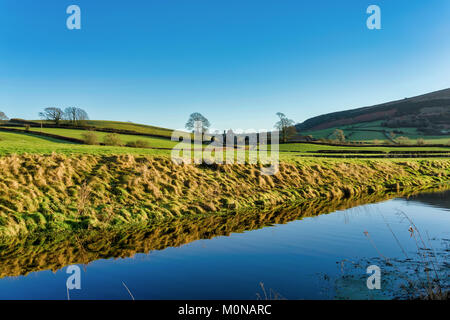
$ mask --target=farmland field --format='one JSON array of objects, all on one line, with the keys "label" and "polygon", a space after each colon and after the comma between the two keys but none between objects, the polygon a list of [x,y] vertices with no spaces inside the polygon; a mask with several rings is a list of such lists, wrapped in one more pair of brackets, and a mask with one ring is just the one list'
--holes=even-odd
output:
[{"label": "farmland field", "polygon": [[[67,155],[74,154],[86,154],[103,155],[112,154],[151,155],[164,156],[169,157],[171,154],[171,148],[175,147],[178,143],[167,139],[118,134],[122,142],[141,140],[147,141],[150,148],[133,148],[121,146],[112,146],[90,145],[79,144],[56,139],[51,137],[40,136],[25,132],[21,133],[0,131],[0,155],[29,153],[30,154],[45,154],[58,153]],[[450,147],[404,147],[400,148],[396,147],[368,147],[346,146],[334,146],[300,143],[279,144],[279,156],[280,160],[289,162],[299,160],[298,155],[305,157],[313,157],[317,155],[323,156],[338,150],[342,156],[356,151],[362,154],[367,153],[377,153],[396,152],[400,151],[409,152],[419,151],[423,152],[446,153],[450,152]],[[85,130],[49,128],[44,128],[43,132],[66,137],[81,139]],[[103,132],[95,132],[99,137],[99,141],[108,134]],[[31,128],[30,131],[40,131],[40,128]],[[426,158],[425,154],[420,158]],[[248,150],[245,155],[248,157]],[[234,150],[236,155],[238,150]],[[350,156],[354,157],[355,153]]]},{"label": "farmland field", "polygon": [[[146,141],[149,147],[166,148],[173,148],[177,143],[169,139],[163,138],[142,136],[122,134],[118,134],[120,140],[124,143],[130,142],[138,140]],[[86,134],[87,130],[72,129],[58,128],[37,128],[33,127],[28,130],[35,132],[41,132],[46,133],[72,138],[83,140],[83,135]],[[94,131],[94,134],[98,137],[98,141],[102,142],[105,137],[109,133],[103,132]]]},{"label": "farmland field", "polygon": [[[108,129],[123,130],[132,131],[145,134],[165,136],[170,137],[173,130],[149,125],[139,124],[128,122],[115,121],[97,120],[87,120],[83,123],[89,127],[93,127],[103,129]],[[44,120],[43,121],[39,120],[33,120],[37,125],[44,124],[53,124],[53,122]]]},{"label": "farmland field", "polygon": [[369,142],[373,142],[377,140],[382,142],[391,140],[386,136],[385,132],[388,134],[393,131],[398,132],[394,135],[394,139],[401,137],[405,137],[410,140],[406,143],[416,144],[418,139],[423,139],[425,144],[446,144],[450,143],[450,135],[444,135],[436,136],[424,135],[415,128],[405,128],[401,127],[393,129],[381,125],[382,121],[374,121],[372,122],[365,122],[357,124],[345,125],[319,130],[309,130],[300,132],[301,135],[310,135],[314,138],[319,139],[332,139],[333,132],[337,129],[343,130],[347,141]]},{"label": "farmland field", "polygon": [[125,147],[101,146],[94,146],[77,144],[55,139],[54,138],[42,137],[24,133],[23,134],[0,131],[0,155],[29,153],[34,154],[50,154],[54,152],[64,154],[132,154],[155,155],[167,155],[171,152],[164,150],[131,148]]}]

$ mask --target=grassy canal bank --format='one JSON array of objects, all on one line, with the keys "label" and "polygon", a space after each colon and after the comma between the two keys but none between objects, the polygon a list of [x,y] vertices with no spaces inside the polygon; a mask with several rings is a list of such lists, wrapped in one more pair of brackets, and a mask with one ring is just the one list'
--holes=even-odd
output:
[{"label": "grassy canal bank", "polygon": [[77,155],[69,156],[61,154],[43,155],[22,154],[0,157],[0,237],[20,236],[43,231],[57,231],[118,228],[134,224],[145,224],[170,218],[217,213],[254,208],[267,208],[306,199],[336,199],[408,188],[420,189],[426,187],[450,183],[450,161],[443,159],[394,160],[390,159],[318,159],[300,158],[281,162],[278,174],[271,176],[263,176],[256,165],[175,165],[168,157],[119,155]]}]

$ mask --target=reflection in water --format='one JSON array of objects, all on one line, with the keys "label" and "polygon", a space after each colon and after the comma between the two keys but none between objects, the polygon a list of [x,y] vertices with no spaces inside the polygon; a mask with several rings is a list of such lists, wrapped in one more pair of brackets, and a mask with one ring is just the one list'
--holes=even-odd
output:
[{"label": "reflection in water", "polygon": [[[168,247],[177,247],[190,242],[201,239],[209,239],[219,236],[228,236],[232,233],[240,233],[246,231],[258,229],[276,224],[283,224],[300,219],[325,214],[358,206],[363,204],[374,203],[400,196],[408,195],[417,202],[434,196],[425,195],[413,196],[410,190],[401,194],[397,193],[375,194],[355,199],[327,200],[308,201],[287,207],[282,206],[275,209],[243,212],[228,214],[170,219],[148,226],[139,226],[117,231],[86,231],[75,234],[58,233],[18,240],[0,246],[0,277],[25,275],[31,272],[49,269],[55,271],[68,265],[75,264],[87,264],[98,259],[131,257],[137,253],[148,253],[154,250],[162,250]],[[344,211],[344,219],[348,218]]]},{"label": "reflection in water", "polygon": [[[62,268],[72,264],[84,264],[83,290],[71,294],[78,294],[78,298],[90,299],[95,298],[128,299],[127,292],[122,289],[124,280],[138,299],[255,299],[261,282],[288,299],[351,298],[392,298],[386,291],[370,296],[359,295],[368,291],[365,287],[366,264],[383,264],[376,251],[362,234],[367,230],[381,253],[396,262],[406,262],[386,225],[388,221],[408,254],[415,250],[408,232],[408,223],[399,222],[394,212],[399,206],[433,234],[430,242],[448,241],[449,214],[441,208],[449,208],[449,192],[417,195],[406,191],[402,194],[374,194],[356,199],[310,201],[272,209],[231,213],[220,215],[198,216],[166,220],[147,226],[135,226],[125,230],[88,230],[74,234],[47,234],[0,244],[0,298],[64,299],[66,295],[64,286],[67,276]],[[329,280],[333,278],[333,293],[327,296],[319,292],[316,282],[318,273],[326,274]],[[354,270],[342,277],[335,272],[340,262],[345,260]],[[384,281],[388,279],[389,266],[383,265]],[[441,266],[448,268],[448,251]],[[445,251],[445,246],[437,244],[437,249]],[[391,279],[399,278],[397,271]],[[386,201],[402,196],[407,198]],[[130,257],[135,259],[107,259]]]},{"label": "reflection in water", "polygon": [[419,202],[420,203],[426,204],[432,206],[450,210],[450,196],[449,192],[428,192],[426,193],[422,193],[414,195],[411,196],[407,198],[407,201]]}]

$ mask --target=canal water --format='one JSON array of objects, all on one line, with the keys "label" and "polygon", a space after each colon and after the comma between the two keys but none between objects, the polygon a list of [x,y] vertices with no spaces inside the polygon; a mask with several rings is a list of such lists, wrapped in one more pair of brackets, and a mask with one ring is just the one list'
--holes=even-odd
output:
[{"label": "canal water", "polygon": [[[61,255],[53,257],[35,244],[35,256],[19,259],[21,252],[2,256],[0,264],[5,266],[0,279],[0,299],[83,299],[132,299],[131,295],[136,299],[314,299],[378,299],[409,298],[412,292],[420,292],[428,274],[439,278],[441,287],[448,287],[450,235],[450,191],[444,191],[390,199],[329,212],[320,212],[320,208],[312,215],[303,216],[284,223],[265,223],[261,226],[242,228],[224,235],[211,231],[205,232],[204,239],[189,238],[189,229],[185,230],[188,238],[180,244],[164,231],[159,237],[166,236],[157,249],[123,258],[108,257],[108,253],[78,264],[80,272],[80,289],[67,290],[68,266],[63,265],[55,270],[47,270],[39,264],[40,260],[60,259]],[[379,267],[381,289],[368,289],[367,280],[373,273],[367,273],[367,267],[373,265]],[[407,283],[413,283],[409,291],[403,287]],[[208,225],[213,231],[221,227]],[[152,247],[156,240],[151,240],[148,245]],[[83,250],[90,251],[87,244]]]}]

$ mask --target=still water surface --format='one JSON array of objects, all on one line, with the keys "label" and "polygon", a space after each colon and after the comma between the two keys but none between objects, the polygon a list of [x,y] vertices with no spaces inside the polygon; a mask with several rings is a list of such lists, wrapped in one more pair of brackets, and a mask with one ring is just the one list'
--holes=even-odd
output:
[{"label": "still water surface", "polygon": [[[396,262],[404,260],[406,253],[412,260],[417,259],[417,246],[408,229],[411,224],[398,212],[404,212],[411,218],[428,243],[437,253],[440,271],[448,276],[450,235],[450,191],[403,198],[396,198],[376,203],[361,205],[348,209],[261,228],[203,240],[196,240],[180,246],[136,254],[132,257],[99,259],[83,265],[79,264],[81,268],[81,290],[70,290],[70,299],[131,299],[122,282],[126,284],[136,299],[256,299],[259,295],[265,297],[260,283],[264,284],[268,296],[275,295],[290,299],[371,298],[390,298],[400,295],[391,280],[396,280],[397,274],[384,274],[381,255]],[[38,271],[18,276],[3,276],[0,280],[0,299],[67,299],[66,282],[68,275],[66,266],[54,272],[49,270]],[[366,286],[366,266],[378,263],[382,269],[382,290],[368,290]],[[404,272],[408,268],[403,261],[396,272]]]}]

